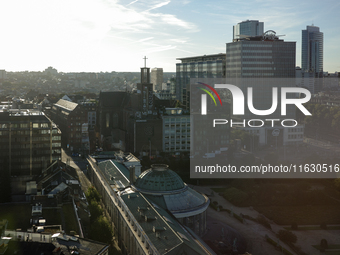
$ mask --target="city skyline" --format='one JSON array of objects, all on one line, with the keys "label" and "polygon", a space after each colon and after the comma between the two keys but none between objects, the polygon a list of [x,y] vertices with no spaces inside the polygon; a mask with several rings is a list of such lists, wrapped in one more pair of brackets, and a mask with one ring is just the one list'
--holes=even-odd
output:
[{"label": "city skyline", "polygon": [[332,72],[340,71],[340,55],[339,46],[340,37],[339,18],[340,3],[332,0],[321,3],[314,1],[290,2],[267,1],[257,0],[249,2],[201,1],[157,1],[131,0],[123,1],[96,0],[66,2],[66,1],[7,1],[2,4],[3,10],[0,20],[4,25],[2,29],[2,52],[0,60],[0,68],[9,71],[43,71],[47,66],[52,66],[60,72],[98,72],[125,71],[138,72],[144,64],[143,57],[147,56],[147,66],[163,68],[164,72],[176,72],[176,58],[196,56],[207,54],[225,53],[226,43],[232,42],[233,26],[248,19],[264,22],[264,31],[274,30],[280,35],[285,35],[282,39],[296,42],[296,65],[301,67],[301,32],[308,25],[317,25],[324,34],[324,71]]}]

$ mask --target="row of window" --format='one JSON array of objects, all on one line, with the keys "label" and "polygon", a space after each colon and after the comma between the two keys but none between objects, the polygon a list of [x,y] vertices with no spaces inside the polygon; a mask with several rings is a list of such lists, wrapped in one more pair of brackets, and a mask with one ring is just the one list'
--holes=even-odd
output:
[{"label": "row of window", "polygon": [[295,132],[303,132],[304,128],[290,128],[292,129],[288,129],[289,134],[290,133]]},{"label": "row of window", "polygon": [[303,134],[298,134],[296,135],[288,135],[288,139],[303,139]]},{"label": "row of window", "polygon": [[[24,123],[16,124],[18,123],[13,123],[11,124],[11,128],[29,128],[29,124],[28,123]],[[34,128],[49,128],[50,126],[50,124],[48,123],[33,123],[32,126]],[[4,124],[0,124],[0,129],[8,129],[10,126],[10,124],[8,123],[2,123]]]}]

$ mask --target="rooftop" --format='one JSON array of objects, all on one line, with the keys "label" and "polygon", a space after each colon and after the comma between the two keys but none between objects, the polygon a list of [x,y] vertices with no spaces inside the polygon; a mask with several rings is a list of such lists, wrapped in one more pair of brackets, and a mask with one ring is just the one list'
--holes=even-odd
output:
[{"label": "rooftop", "polygon": [[145,171],[139,176],[134,185],[141,191],[171,191],[183,189],[185,187],[184,183],[178,174],[173,171],[169,169],[167,165],[157,164],[152,165],[150,169]]},{"label": "rooftop", "polygon": [[181,58],[176,58],[176,60],[190,60],[192,59],[194,61],[203,61],[217,59],[224,59],[226,58],[226,54],[224,53],[217,53],[219,54],[215,54],[205,55],[197,56]]},{"label": "rooftop", "polygon": [[80,253],[78,254],[87,255],[92,255],[99,254],[106,249],[108,249],[108,245],[106,244],[91,240],[88,239],[65,235],[59,233],[52,236],[53,240],[53,242],[52,242],[56,248],[60,247],[60,248],[63,253],[63,254],[68,255],[73,254],[72,251],[77,251]]},{"label": "rooftop", "polygon": [[78,105],[79,104],[65,100],[61,99],[56,103],[55,104],[55,105],[61,108],[63,108],[69,111],[73,111]]}]

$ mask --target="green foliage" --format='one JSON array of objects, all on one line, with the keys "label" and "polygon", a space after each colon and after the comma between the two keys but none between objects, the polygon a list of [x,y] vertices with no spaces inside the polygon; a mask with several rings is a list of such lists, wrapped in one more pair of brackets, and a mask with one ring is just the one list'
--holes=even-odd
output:
[{"label": "green foliage", "polygon": [[293,233],[291,231],[285,230],[279,230],[278,234],[277,235],[280,240],[286,243],[296,243],[297,239],[297,236]]},{"label": "green foliage", "polygon": [[230,187],[232,188],[228,188],[223,194],[223,197],[227,200],[235,205],[240,206],[244,206],[246,203],[249,197],[247,193],[234,187]]},{"label": "green foliage", "polygon": [[93,222],[99,218],[101,215],[102,217],[103,211],[99,205],[96,201],[91,201],[88,207],[91,215],[90,219],[92,223]]},{"label": "green foliage", "polygon": [[91,239],[109,244],[112,242],[113,235],[112,230],[111,224],[109,223],[107,219],[102,216],[101,216],[95,220],[93,224],[91,224],[91,230],[89,235],[90,239]]},{"label": "green foliage", "polygon": [[96,189],[92,186],[93,187],[88,188],[88,190],[85,195],[86,195],[87,200],[90,204],[92,201],[99,202],[100,202],[100,195]]}]

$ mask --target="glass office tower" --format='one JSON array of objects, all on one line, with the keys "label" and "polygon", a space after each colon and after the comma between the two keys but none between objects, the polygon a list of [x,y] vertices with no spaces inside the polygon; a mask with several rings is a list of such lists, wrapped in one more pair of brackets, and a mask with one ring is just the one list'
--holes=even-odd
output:
[{"label": "glass office tower", "polygon": [[242,38],[245,36],[262,36],[264,32],[264,23],[257,20],[247,20],[242,22],[241,22],[234,26],[233,27],[233,37],[234,41],[238,39]]}]

